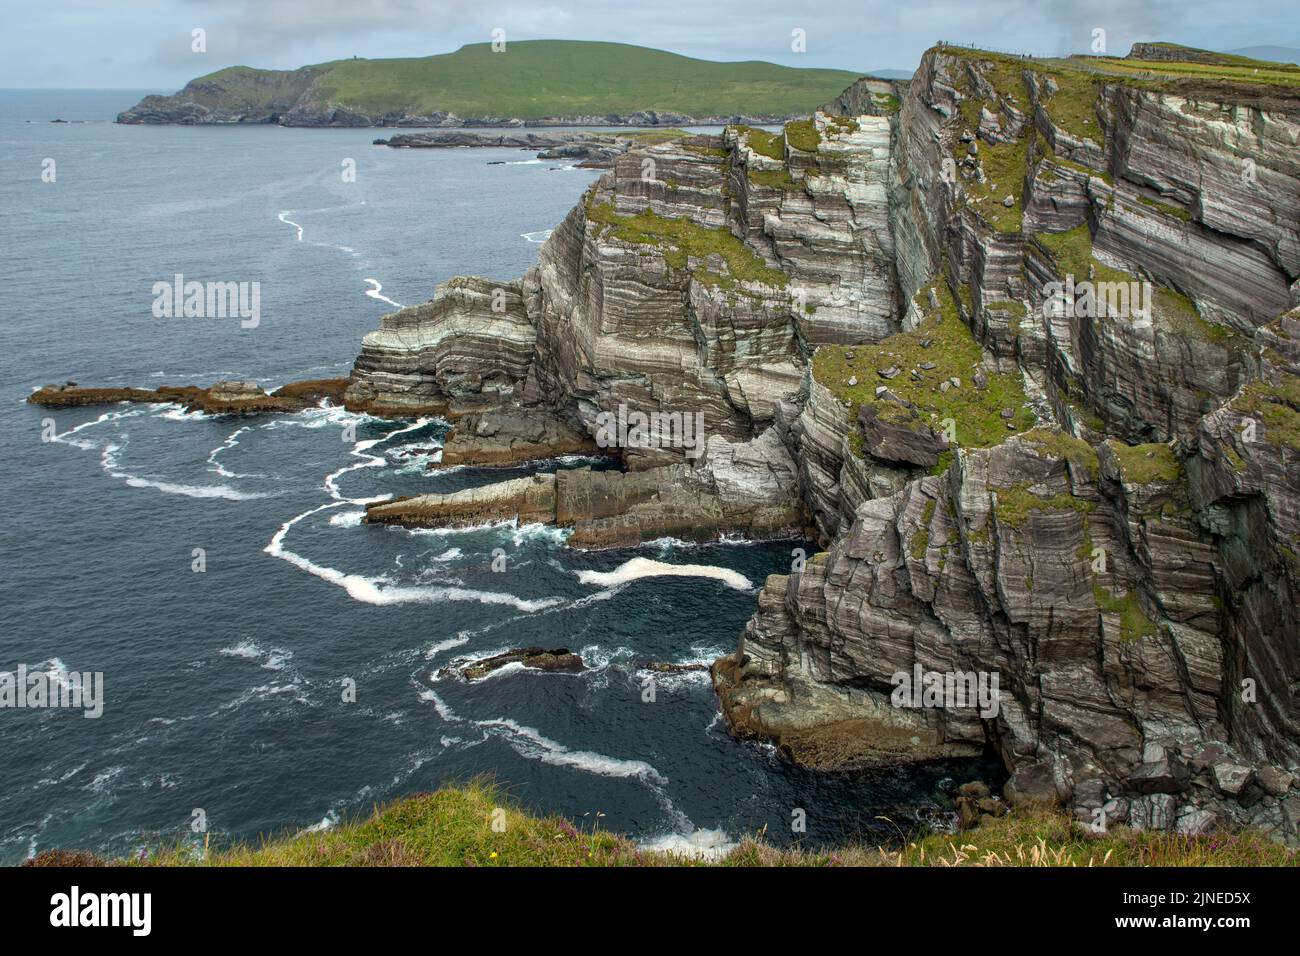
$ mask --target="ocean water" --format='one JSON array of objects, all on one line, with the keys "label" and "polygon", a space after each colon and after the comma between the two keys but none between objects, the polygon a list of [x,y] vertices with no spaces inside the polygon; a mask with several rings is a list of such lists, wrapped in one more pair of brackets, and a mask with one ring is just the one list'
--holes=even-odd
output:
[{"label": "ocean water", "polygon": [[[46,411],[23,402],[43,382],[152,385],[248,377],[269,388],[291,380],[345,375],[363,337],[393,305],[425,301],[438,282],[464,272],[511,279],[535,262],[539,244],[597,174],[510,150],[398,151],[370,145],[381,130],[119,127],[110,120],[143,92],[0,92],[0,201],[5,251],[0,294],[0,498],[6,505],[0,548],[3,597],[0,668],[103,672],[105,703],[99,720],[68,710],[0,710],[0,864],[55,846],[124,854],[161,840],[192,839],[200,811],[217,843],[334,824],[390,799],[490,772],[523,804],[665,847],[717,848],[755,831],[788,843],[792,810],[807,811],[806,843],[892,839],[922,819],[944,820],[953,783],[992,772],[989,764],[960,763],[839,778],[791,769],[768,747],[732,741],[722,725],[706,673],[659,675],[655,702],[642,702],[646,661],[705,662],[733,650],[766,574],[788,570],[793,542],[692,547],[668,541],[625,552],[571,553],[555,529],[506,525],[451,532],[360,526],[364,499],[464,487],[522,473],[466,469],[428,475],[445,423],[382,421],[332,408],[242,421],[147,405]],[[261,283],[261,324],[247,329],[236,319],[154,318],[152,285],[181,273],[188,279]],[[454,660],[531,644],[579,650],[590,667],[576,676],[508,669],[474,685],[438,675]],[[712,567],[708,576],[637,576],[634,558]]]}]

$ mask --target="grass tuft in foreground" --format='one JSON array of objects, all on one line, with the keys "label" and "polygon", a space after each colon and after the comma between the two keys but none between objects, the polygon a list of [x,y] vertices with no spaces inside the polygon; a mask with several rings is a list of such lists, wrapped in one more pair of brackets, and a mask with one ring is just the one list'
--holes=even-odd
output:
[{"label": "grass tuft in foreground", "polygon": [[[667,866],[675,865],[784,866],[1295,866],[1297,854],[1255,833],[1190,837],[1160,833],[1138,833],[1119,826],[1099,835],[1055,810],[1018,808],[1006,817],[985,820],[979,828],[961,833],[922,835],[895,849],[861,846],[814,850],[782,849],[750,837],[713,863],[644,850],[626,838],[609,833],[580,830],[564,817],[537,817],[514,807],[499,787],[481,778],[464,785],[402,799],[376,810],[366,819],[345,823],[325,832],[307,833],[207,853],[188,847],[168,848],[149,857],[149,866]],[[504,828],[493,829],[494,820],[504,821]]]}]

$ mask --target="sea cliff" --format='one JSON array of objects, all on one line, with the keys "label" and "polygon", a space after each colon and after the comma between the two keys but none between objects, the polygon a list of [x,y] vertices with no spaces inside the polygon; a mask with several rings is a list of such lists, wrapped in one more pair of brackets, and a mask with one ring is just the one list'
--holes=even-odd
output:
[{"label": "sea cliff", "polygon": [[[345,399],[351,407],[389,414],[522,412],[566,435],[597,436],[604,417],[628,407],[650,416],[700,415],[703,450],[655,440],[613,448],[626,470],[599,474],[599,493],[564,493],[594,478],[552,479],[537,510],[561,524],[605,523],[585,546],[625,545],[689,527],[694,538],[807,529],[824,549],[769,579],[737,649],[713,668],[724,713],[737,735],[774,740],[791,759],[828,769],[994,750],[1008,768],[1007,802],[1057,804],[1091,825],[1194,832],[1250,825],[1291,843],[1300,838],[1297,600],[1300,580],[1300,97],[1290,72],[1099,58],[1042,61],[936,46],[908,84],[857,83],[817,113],[774,132],[732,124],[721,137],[685,137],[623,153],[544,244],[537,266],[515,280],[451,279],[429,303],[390,314],[365,341]],[[998,675],[996,714],[965,705],[905,709],[890,702],[898,673]],[[457,503],[415,499],[372,508],[371,520],[425,521]],[[1135,290],[1134,309],[1096,301],[1094,283]],[[515,487],[479,491],[476,517],[486,496],[514,509]]]}]

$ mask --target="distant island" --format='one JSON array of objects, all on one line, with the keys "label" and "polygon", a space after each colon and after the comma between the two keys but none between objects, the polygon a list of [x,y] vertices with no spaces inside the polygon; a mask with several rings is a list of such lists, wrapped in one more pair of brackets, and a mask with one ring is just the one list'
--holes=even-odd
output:
[{"label": "distant island", "polygon": [[597,125],[602,126],[671,126],[706,124],[779,122],[810,113],[863,75],[857,71],[787,67],[762,61],[712,62],[627,44],[558,40],[509,41],[504,52],[494,52],[490,43],[469,44],[452,53],[420,58],[340,60],[287,71],[233,66],[196,78],[173,96],[149,96],[116,118],[120,124],[257,124],[320,127],[416,126],[420,127]]}]

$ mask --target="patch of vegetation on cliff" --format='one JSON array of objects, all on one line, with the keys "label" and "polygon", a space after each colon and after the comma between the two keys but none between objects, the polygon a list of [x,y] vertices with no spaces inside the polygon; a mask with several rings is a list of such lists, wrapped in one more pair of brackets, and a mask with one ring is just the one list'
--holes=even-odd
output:
[{"label": "patch of vegetation on cliff", "polygon": [[[982,367],[982,349],[962,320],[947,285],[941,281],[935,286],[938,308],[923,308],[923,317],[916,328],[869,345],[819,347],[813,358],[813,376],[842,402],[850,402],[850,417],[855,420],[860,409],[872,405],[882,419],[942,433],[946,420],[954,422],[956,443],[969,448],[991,447],[1035,424],[1019,375],[1012,373],[985,373],[988,385],[980,390],[973,382],[974,372]],[[906,405],[874,393],[882,385]],[[899,373],[886,380],[879,372],[897,368]],[[1011,421],[1002,418],[1002,410],[1012,409]],[[926,301],[925,292],[917,300]]]},{"label": "patch of vegetation on cliff", "polygon": [[[1009,100],[1022,109],[1027,105],[1028,99],[1023,73],[1032,63],[1016,56],[975,49],[956,47],[940,47],[939,52],[962,59],[989,84],[998,96]],[[974,103],[972,130],[978,125],[978,101],[982,94],[972,90],[972,100],[963,101],[963,117],[970,121],[971,115],[966,105],[969,101]]]},{"label": "patch of vegetation on cliff", "polygon": [[836,135],[856,132],[860,130],[860,123],[856,118],[847,116],[831,115],[827,115],[826,124],[829,132]]},{"label": "patch of vegetation on cliff", "polygon": [[801,183],[793,178],[787,169],[767,170],[757,170],[751,167],[747,171],[747,177],[750,182],[768,188],[786,191],[801,189]]},{"label": "patch of vegetation on cliff", "polygon": [[1107,443],[1118,459],[1123,477],[1126,482],[1138,484],[1149,484],[1156,481],[1173,482],[1180,480],[1183,474],[1183,467],[1170,446],[1163,443],[1153,443],[1130,446],[1110,439]]},{"label": "patch of vegetation on cliff", "polygon": [[1121,642],[1131,643],[1156,634],[1158,629],[1156,623],[1150,619],[1142,608],[1136,592],[1131,589],[1121,596],[1117,595],[1112,591],[1099,585],[1094,585],[1094,595],[1098,608],[1102,613],[1115,615],[1119,618]]},{"label": "patch of vegetation on cliff", "polygon": [[1088,222],[1062,233],[1036,233],[1033,238],[1050,254],[1057,265],[1062,276],[1073,275],[1077,283],[1085,280],[1123,282],[1133,281],[1133,276],[1105,265],[1092,255],[1092,236]]},{"label": "patch of vegetation on cliff", "polygon": [[1279,386],[1263,381],[1250,382],[1230,403],[1230,407],[1235,411],[1254,418],[1257,422],[1257,430],[1260,437],[1277,447],[1300,452],[1300,377],[1288,374],[1282,374]]},{"label": "patch of vegetation on cliff", "polygon": [[1184,222],[1190,221],[1190,211],[1185,207],[1172,204],[1143,195],[1139,195],[1138,199],[1141,203],[1158,212],[1178,219]]},{"label": "patch of vegetation on cliff", "polygon": [[893,94],[884,94],[872,93],[872,103],[885,115],[893,115],[898,113],[901,108],[901,102],[898,96]]},{"label": "patch of vegetation on cliff", "polygon": [[1064,459],[1085,470],[1091,475],[1095,477],[1100,469],[1096,450],[1085,441],[1066,432],[1054,429],[1035,428],[1023,434],[1022,440],[1035,445],[1039,452],[1049,458]]},{"label": "patch of vegetation on cliff", "polygon": [[821,135],[812,118],[790,121],[784,128],[786,141],[792,147],[807,152],[817,152],[821,142]]},{"label": "patch of vegetation on cliff", "polygon": [[750,149],[759,154],[779,161],[784,161],[784,140],[781,133],[773,133],[754,127],[744,125],[733,127],[743,135],[746,143]]},{"label": "patch of vegetation on cliff", "polygon": [[[980,143],[978,159],[983,169],[985,178],[983,182],[965,181],[965,191],[969,200],[997,231],[1006,234],[1020,232],[1023,222],[1023,196],[1028,169],[1028,159],[1031,136],[1025,135],[1013,142],[993,144]],[[965,152],[964,145],[959,142],[954,146],[954,154],[959,163]],[[1002,205],[1008,196],[1012,199],[1012,206]]]},{"label": "patch of vegetation on cliff", "polygon": [[652,246],[660,251],[668,265],[675,269],[686,269],[691,258],[703,260],[712,255],[720,256],[728,269],[726,276],[719,274],[702,265],[695,267],[694,275],[700,282],[734,290],[739,282],[752,282],[780,288],[787,287],[788,278],[782,271],[766,266],[762,259],[725,228],[706,228],[682,218],[668,218],[660,216],[648,208],[632,216],[619,216],[611,203],[594,204],[588,198],[587,219],[603,226],[611,237],[627,242]]},{"label": "patch of vegetation on cliff", "polygon": [[930,535],[929,526],[935,511],[935,501],[931,499],[926,502],[918,531],[913,536],[910,543],[910,553],[913,559],[922,561],[929,546]]},{"label": "patch of vegetation on cliff", "polygon": [[1147,60],[1106,57],[1089,58],[1088,65],[1113,76],[1117,79],[1131,82],[1135,85],[1155,85],[1161,80],[1182,79],[1212,79],[1244,84],[1262,84],[1282,86],[1300,86],[1300,68],[1293,65],[1255,60],[1243,57],[1228,63],[1226,54],[1219,54],[1226,59],[1219,63],[1194,62],[1175,60]]},{"label": "patch of vegetation on cliff", "polygon": [[[1052,257],[1062,278],[1071,274],[1077,284],[1084,281],[1128,284],[1143,281],[1136,276],[1102,263],[1092,254],[1092,238],[1088,223],[1062,233],[1038,233],[1033,237]],[[1152,317],[1159,325],[1183,336],[1232,348],[1236,345],[1236,333],[1228,327],[1205,320],[1189,296],[1173,288],[1152,283]]]},{"label": "patch of vegetation on cliff", "polygon": [[[1105,138],[1097,110],[1097,104],[1100,92],[1097,78],[1082,72],[1066,71],[1050,71],[1040,77],[1040,103],[1054,125],[1075,139],[1090,139],[1099,145],[1105,145]],[[1049,94],[1044,81],[1048,78],[1056,85],[1056,91]]]},{"label": "patch of vegetation on cliff", "polygon": [[993,489],[996,498],[993,511],[1000,523],[1019,530],[1024,527],[1032,512],[1052,512],[1073,511],[1085,516],[1095,510],[1096,503],[1067,493],[1056,494],[1045,497],[1034,493],[1028,483],[1009,487],[997,487]]},{"label": "patch of vegetation on cliff", "polygon": [[1024,318],[1027,314],[1027,308],[1023,302],[1018,300],[1001,300],[988,302],[984,303],[984,308],[988,311],[1003,311],[1019,318]]},{"label": "patch of vegetation on cliff", "polygon": [[[814,850],[775,847],[757,838],[746,838],[714,863],[642,849],[624,836],[578,828],[561,816],[538,816],[518,809],[500,787],[481,781],[404,798],[376,809],[366,818],[342,823],[328,830],[269,839],[259,844],[207,851],[186,846],[166,848],[133,865],[176,866],[742,866],[1074,867],[1079,866],[1295,866],[1297,853],[1254,832],[1193,837],[1159,832],[1138,832],[1119,825],[1100,835],[1061,811],[1019,806],[1001,818],[985,818],[979,827],[959,834],[917,833],[895,849],[858,844]],[[80,853],[71,863],[94,865],[108,862]],[[43,857],[71,855],[51,850],[31,862],[41,866]],[[506,824],[504,831],[492,829],[495,812]]]}]

